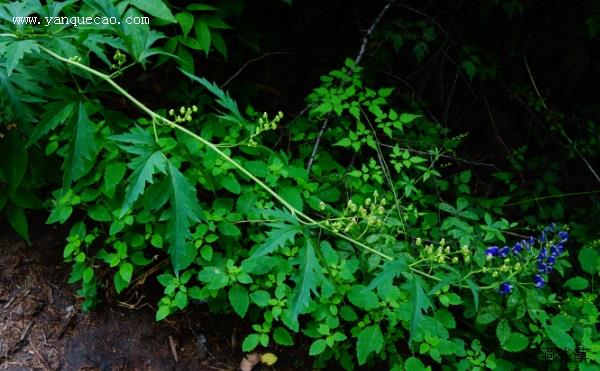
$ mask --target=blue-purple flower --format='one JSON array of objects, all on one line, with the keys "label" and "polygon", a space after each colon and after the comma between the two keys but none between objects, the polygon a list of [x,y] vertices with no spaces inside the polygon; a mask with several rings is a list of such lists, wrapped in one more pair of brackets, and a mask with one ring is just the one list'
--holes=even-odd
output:
[{"label": "blue-purple flower", "polygon": [[536,288],[543,288],[545,284],[545,280],[544,279],[541,275],[537,274],[533,276],[533,278],[534,284]]},{"label": "blue-purple flower", "polygon": [[541,262],[539,262],[538,265],[538,271],[541,273],[547,273],[551,272],[553,268],[549,265],[545,263]]},{"label": "blue-purple flower", "polygon": [[540,243],[545,243],[547,239],[546,232],[547,231],[542,231],[539,238]]},{"label": "blue-purple flower", "polygon": [[513,254],[517,255],[520,254],[523,248],[521,243],[517,242],[515,244],[512,249]]},{"label": "blue-purple flower", "polygon": [[569,237],[569,233],[566,231],[560,231],[558,235],[561,240],[561,242],[565,242],[567,241]]},{"label": "blue-purple flower", "polygon": [[512,291],[513,287],[510,283],[506,282],[504,282],[500,285],[499,289],[499,293],[502,295],[505,295],[510,293]]},{"label": "blue-purple flower", "polygon": [[564,246],[561,244],[553,246],[550,249],[550,255],[556,257],[560,255],[561,255],[564,250]]},{"label": "blue-purple flower", "polygon": [[510,251],[509,247],[507,246],[505,246],[499,250],[498,253],[498,257],[502,258],[506,258],[508,255]]},{"label": "blue-purple flower", "polygon": [[538,256],[538,261],[541,262],[547,258],[547,251],[546,247],[542,247],[544,248],[540,249]]},{"label": "blue-purple flower", "polygon": [[492,246],[488,248],[487,248],[485,253],[486,257],[490,257],[497,256],[498,254],[499,248],[496,246]]}]

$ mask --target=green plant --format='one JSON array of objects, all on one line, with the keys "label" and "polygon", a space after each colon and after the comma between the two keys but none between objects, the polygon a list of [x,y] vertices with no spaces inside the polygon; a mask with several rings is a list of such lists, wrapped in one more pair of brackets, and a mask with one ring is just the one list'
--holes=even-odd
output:
[{"label": "green plant", "polygon": [[[291,123],[281,114],[257,113],[250,107],[244,109],[217,84],[193,74],[194,51],[207,55],[213,46],[225,57],[227,52],[219,30],[228,27],[216,6],[195,3],[176,11],[161,0],[64,2],[41,5],[32,0],[1,6],[0,18],[33,14],[79,14],[133,16],[141,10],[157,18],[151,26],[75,28],[48,27],[44,32],[29,26],[2,24],[0,39],[1,118],[10,123],[5,140],[10,155],[0,163],[0,179],[8,190],[0,196],[0,205],[17,231],[28,237],[24,209],[43,206],[35,195],[50,187],[48,223],[72,223],[62,257],[73,266],[69,281],[79,284],[83,310],[92,309],[101,291],[119,296],[139,278],[156,271],[164,294],[158,303],[157,321],[188,308],[191,300],[205,301],[214,312],[233,312],[249,321],[251,330],[242,342],[242,351],[274,345],[293,346],[301,335],[309,338],[315,368],[327,368],[332,361],[349,370],[363,365],[424,370],[425,365],[463,369],[511,369],[511,363],[540,367],[542,361],[517,359],[512,353],[532,354],[534,348],[550,344],[561,348],[588,347],[590,362],[579,368],[597,368],[599,360],[595,277],[598,273],[597,242],[591,242],[577,252],[579,266],[573,267],[575,253],[565,225],[549,224],[537,238],[528,238],[547,217],[562,219],[561,206],[532,208],[511,172],[494,172],[494,186],[507,188],[490,196],[476,193],[477,176],[455,155],[465,137],[429,119],[420,107],[406,103],[395,88],[377,85],[352,59],[325,75],[307,97],[308,117]],[[177,76],[197,85],[198,96],[177,95],[177,103],[152,109],[132,95],[119,80],[139,67],[150,67],[157,57],[164,65],[182,67]],[[543,166],[542,179],[535,183],[536,194],[559,194],[557,166]],[[515,171],[541,172],[541,160],[525,162],[525,147],[510,158]],[[133,105],[125,112],[110,108],[104,102],[114,91]],[[474,55],[468,53],[467,75],[487,76]],[[426,22],[415,23],[426,41],[433,42],[437,31]],[[43,158],[62,168],[60,176],[43,176]],[[522,205],[523,218],[512,222],[507,209],[511,202]],[[155,28],[170,32],[176,22],[183,33],[166,39]],[[284,129],[288,131],[287,150],[275,139]],[[414,52],[421,63],[424,50]]]}]

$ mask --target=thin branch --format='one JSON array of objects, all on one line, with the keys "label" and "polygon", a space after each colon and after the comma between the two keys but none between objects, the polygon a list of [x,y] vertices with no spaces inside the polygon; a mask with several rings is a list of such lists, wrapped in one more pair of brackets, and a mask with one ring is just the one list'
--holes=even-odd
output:
[{"label": "thin branch", "polygon": [[277,55],[286,54],[285,52],[271,52],[255,58],[249,60],[245,63],[243,64],[241,68],[223,83],[221,86],[222,90],[224,88],[234,79],[250,64],[261,60],[273,55]]},{"label": "thin branch", "polygon": [[307,164],[307,173],[310,173],[311,168],[317,153],[320,142],[324,133],[327,128],[331,114],[331,112],[325,119],[314,145],[311,155]]},{"label": "thin branch", "polygon": [[[560,132],[565,139],[569,142],[573,149],[585,164],[597,181],[600,183],[600,177],[583,154],[579,150],[574,142],[569,137],[564,130],[560,130]],[[545,110],[549,110],[544,100],[539,91],[532,74],[528,64],[526,56],[524,54],[524,63],[529,76],[533,87]]]},{"label": "thin branch", "polygon": [[374,30],[385,14],[393,4],[396,0],[390,0],[382,10],[367,31],[364,37],[358,54],[354,61],[355,65],[359,64],[365,52],[368,41],[370,37]]},{"label": "thin branch", "polygon": [[[390,0],[381,11],[376,18],[367,31],[362,41],[360,49],[354,61],[354,65],[358,65],[361,61],[365,52],[368,41],[371,35],[383,17],[384,15],[393,4],[397,0]],[[330,113],[324,121],[317,138],[313,147],[312,153],[307,165],[307,172],[309,173],[316,155],[322,138],[328,125],[331,113]]]},{"label": "thin branch", "polygon": [[[494,168],[496,170],[500,170],[493,164],[476,161],[473,161],[460,158],[430,151],[425,151],[401,147],[397,147],[401,150],[417,154],[432,156],[437,156],[451,160],[460,162],[471,165],[478,166],[485,166]],[[383,143],[379,143],[383,147],[390,148],[394,148],[395,146]]]}]

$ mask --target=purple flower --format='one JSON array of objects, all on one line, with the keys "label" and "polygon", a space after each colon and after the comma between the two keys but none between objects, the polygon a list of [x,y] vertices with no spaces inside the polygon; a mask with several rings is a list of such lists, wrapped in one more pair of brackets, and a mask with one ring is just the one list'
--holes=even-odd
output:
[{"label": "purple flower", "polygon": [[534,284],[536,288],[543,288],[545,284],[545,280],[544,279],[541,275],[537,274],[533,277]]},{"label": "purple flower", "polygon": [[550,273],[552,270],[553,269],[552,266],[550,266],[542,262],[538,263],[538,271],[541,273]]},{"label": "purple flower", "polygon": [[561,242],[565,242],[567,241],[569,237],[569,233],[566,231],[562,231],[558,234],[561,241]]},{"label": "purple flower", "polygon": [[530,252],[532,247],[534,243],[534,239],[531,237],[527,240],[522,240],[521,242],[522,246],[524,246],[528,252]]},{"label": "purple flower", "polygon": [[503,282],[500,286],[499,288],[499,292],[501,295],[505,295],[510,293],[512,291],[513,287],[512,285],[507,282]]},{"label": "purple flower", "polygon": [[508,246],[504,246],[503,248],[498,251],[498,257],[503,258],[507,257],[509,253],[510,250]]},{"label": "purple flower", "polygon": [[496,246],[492,246],[488,248],[487,248],[485,253],[486,257],[493,256],[497,256],[498,254],[499,248]]},{"label": "purple flower", "polygon": [[547,255],[547,251],[546,247],[543,247],[539,252],[538,257],[538,261],[541,262],[545,259],[546,259]]},{"label": "purple flower", "polygon": [[556,258],[553,256],[549,256],[547,260],[547,264],[551,266],[555,264]]},{"label": "purple flower", "polygon": [[521,243],[517,242],[513,247],[512,250],[513,254],[517,255],[520,254],[523,248]]},{"label": "purple flower", "polygon": [[555,257],[561,255],[564,250],[564,246],[561,244],[553,246],[550,249],[550,255]]},{"label": "purple flower", "polygon": [[545,243],[546,241],[546,232],[544,231],[542,231],[539,238],[540,243]]},{"label": "purple flower", "polygon": [[548,230],[550,231],[554,231],[556,227],[556,224],[554,223],[550,223],[548,226]]}]

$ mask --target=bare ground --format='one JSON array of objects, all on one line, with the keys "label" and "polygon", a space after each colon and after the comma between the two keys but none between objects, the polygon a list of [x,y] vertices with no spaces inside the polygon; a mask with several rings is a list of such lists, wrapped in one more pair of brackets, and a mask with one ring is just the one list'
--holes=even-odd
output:
[{"label": "bare ground", "polygon": [[[0,224],[0,369],[21,370],[41,369],[50,370],[237,370],[243,355],[238,349],[249,326],[233,316],[214,315],[201,305],[160,323],[154,321],[153,302],[136,293],[140,302],[127,308],[121,303],[105,304],[89,314],[80,310],[80,300],[75,296],[76,287],[67,283],[70,267],[62,262],[62,250],[66,230],[44,226],[40,221],[29,245],[20,239],[5,225]],[[276,364],[278,370],[305,368],[298,365],[298,358],[291,354],[289,362],[297,366],[285,365],[285,358]]]}]

